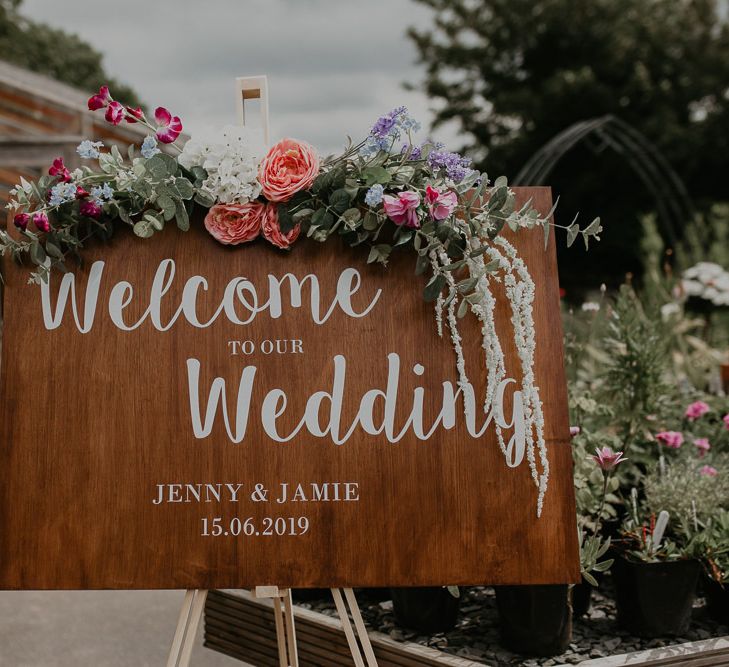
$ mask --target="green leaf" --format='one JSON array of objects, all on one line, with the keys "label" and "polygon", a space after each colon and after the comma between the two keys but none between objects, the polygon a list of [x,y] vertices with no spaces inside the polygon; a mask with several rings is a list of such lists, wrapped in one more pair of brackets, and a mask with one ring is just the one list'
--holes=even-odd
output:
[{"label": "green leaf", "polygon": [[371,248],[368,258],[367,263],[380,262],[378,263],[386,264],[392,249],[391,245],[385,244],[378,244]]},{"label": "green leaf", "polygon": [[210,208],[214,205],[215,201],[212,195],[205,191],[201,190],[196,190],[194,197],[194,201],[198,204],[204,208]]},{"label": "green leaf", "polygon": [[502,175],[502,176],[497,177],[497,178],[494,183],[494,188],[506,188],[508,185],[508,181],[507,177]]},{"label": "green leaf", "polygon": [[365,181],[366,185],[370,186],[378,183],[383,185],[389,183],[391,179],[389,171],[383,167],[373,166],[365,169],[362,173],[362,177]]},{"label": "green leaf", "polygon": [[343,187],[334,191],[329,198],[329,207],[333,210],[340,215],[350,207],[351,199],[349,194]]},{"label": "green leaf", "polygon": [[378,215],[372,212],[368,212],[365,216],[363,222],[363,228],[368,231],[373,231],[377,229],[379,225],[379,220]]},{"label": "green leaf", "polygon": [[544,230],[543,228],[544,236],[544,246],[545,250],[547,249],[549,242],[550,234],[550,230],[551,224],[547,221],[546,220],[543,224]]},{"label": "green leaf", "polygon": [[457,312],[457,317],[460,318],[464,317],[468,311],[469,303],[467,300],[463,299],[460,303]]},{"label": "green leaf", "polygon": [[358,221],[359,222],[362,217],[361,211],[357,208],[350,208],[345,210],[342,217],[349,226],[354,227]]},{"label": "green leaf", "polygon": [[30,256],[32,261],[37,265],[42,265],[45,261],[47,256],[45,251],[43,247],[38,241],[34,241],[31,245],[30,250]]},{"label": "green leaf", "polygon": [[423,296],[426,302],[432,302],[436,300],[448,281],[445,276],[439,273],[433,276],[424,289]]},{"label": "green leaf", "polygon": [[194,193],[194,189],[191,183],[185,178],[180,177],[175,179],[175,187],[180,197],[184,200],[188,200],[192,198]]},{"label": "green leaf", "polygon": [[157,154],[148,159],[144,164],[145,169],[153,179],[158,180],[165,178],[168,173],[166,164],[162,158],[161,154]]},{"label": "green leaf", "polygon": [[177,227],[182,231],[188,231],[190,227],[189,215],[185,206],[182,202],[178,200],[176,204],[176,210],[175,215]]},{"label": "green leaf", "polygon": [[419,255],[416,262],[415,275],[422,275],[430,265],[430,260],[427,255]]},{"label": "green leaf", "polygon": [[567,247],[569,247],[573,244],[580,232],[579,224],[573,222],[567,229]]},{"label": "green leaf", "polygon": [[45,247],[46,253],[52,257],[59,259],[63,258],[63,254],[59,247],[52,242],[47,240]]},{"label": "green leaf", "polygon": [[162,212],[165,221],[170,221],[175,217],[176,211],[176,205],[174,200],[168,195],[163,195],[157,198],[157,204]]},{"label": "green leaf", "polygon": [[151,237],[154,233],[154,229],[150,223],[145,219],[139,221],[134,225],[133,230],[136,235],[142,238],[147,238]]}]

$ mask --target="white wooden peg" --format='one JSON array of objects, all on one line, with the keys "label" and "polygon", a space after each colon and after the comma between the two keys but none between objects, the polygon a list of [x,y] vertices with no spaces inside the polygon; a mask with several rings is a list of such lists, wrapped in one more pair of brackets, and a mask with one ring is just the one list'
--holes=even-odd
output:
[{"label": "white wooden peg", "polygon": [[265,145],[269,146],[269,121],[268,90],[267,77],[265,76],[257,76],[239,77],[235,79],[236,101],[236,106],[238,121],[240,125],[246,126],[245,101],[247,100],[256,99],[260,100],[261,125]]}]

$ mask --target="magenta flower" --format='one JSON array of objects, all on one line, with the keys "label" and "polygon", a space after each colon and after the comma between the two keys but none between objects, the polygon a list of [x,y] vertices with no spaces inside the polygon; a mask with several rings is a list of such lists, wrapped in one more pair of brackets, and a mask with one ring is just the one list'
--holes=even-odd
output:
[{"label": "magenta flower", "polygon": [[126,115],[126,111],[124,106],[119,101],[111,101],[106,108],[105,119],[113,125],[119,125],[124,119]]},{"label": "magenta flower", "polygon": [[724,415],[722,419],[726,429],[729,430],[729,413],[725,415]]},{"label": "magenta flower", "polygon": [[132,124],[144,119],[144,114],[141,107],[134,108],[130,107],[125,108],[127,112],[126,121],[131,124]]},{"label": "magenta flower", "polygon": [[108,86],[102,85],[100,88],[98,93],[90,97],[88,101],[88,108],[93,111],[107,107],[111,99]]},{"label": "magenta flower", "polygon": [[30,221],[30,216],[26,213],[20,213],[15,215],[13,220],[15,227],[25,232]]},{"label": "magenta flower", "polygon": [[420,204],[420,197],[418,193],[410,191],[404,191],[399,193],[396,197],[388,195],[383,195],[383,206],[386,213],[395,224],[400,225],[404,225],[409,228],[416,229],[420,227],[420,222],[418,218],[417,209]]},{"label": "magenta flower", "polygon": [[85,190],[82,186],[77,186],[76,189],[76,199],[79,199],[78,200],[87,198],[89,196],[89,192]]},{"label": "magenta flower", "polygon": [[173,117],[169,111],[163,107],[158,107],[155,111],[155,118],[157,125],[156,135],[158,140],[167,144],[172,143],[177,139],[181,132],[183,126],[178,116]]},{"label": "magenta flower", "polygon": [[51,228],[48,217],[46,213],[42,211],[38,211],[33,214],[32,219],[35,226],[40,232],[46,233],[50,232]]},{"label": "magenta flower", "polygon": [[602,470],[606,472],[612,471],[618,464],[629,459],[623,457],[623,452],[614,452],[610,447],[606,446],[605,447],[596,449],[596,455],[591,456],[593,459]]},{"label": "magenta flower", "polygon": [[715,477],[718,473],[717,469],[709,465],[705,465],[699,471],[701,475],[711,477]]},{"label": "magenta flower", "polygon": [[83,200],[79,206],[79,213],[84,216],[95,219],[97,219],[101,216],[102,210],[100,206],[95,202],[91,200]]},{"label": "magenta flower", "polygon": [[452,191],[442,192],[429,185],[426,188],[426,201],[428,204],[428,208],[432,218],[437,221],[443,220],[449,217],[456,207],[458,202],[456,193]]},{"label": "magenta flower", "polygon": [[688,420],[693,421],[700,418],[705,414],[710,411],[710,406],[706,403],[702,401],[697,401],[690,404],[687,408],[685,412],[685,416]]},{"label": "magenta flower", "polygon": [[697,449],[700,457],[703,457],[711,448],[710,441],[706,438],[696,438],[693,442]]},{"label": "magenta flower", "polygon": [[683,436],[680,432],[672,431],[664,431],[656,434],[655,438],[660,443],[669,448],[677,449],[680,448],[684,440]]},{"label": "magenta flower", "polygon": [[580,434],[581,430],[582,429],[578,426],[570,426],[570,435],[572,438]]},{"label": "magenta flower", "polygon": [[71,181],[71,174],[65,165],[62,157],[54,159],[51,166],[48,171],[49,176],[58,177],[60,181],[66,183]]}]

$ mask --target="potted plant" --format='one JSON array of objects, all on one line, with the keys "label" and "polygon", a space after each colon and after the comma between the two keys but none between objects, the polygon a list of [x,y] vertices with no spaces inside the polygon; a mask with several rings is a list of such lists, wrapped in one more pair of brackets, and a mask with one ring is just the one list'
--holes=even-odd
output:
[{"label": "potted plant", "polygon": [[721,623],[729,624],[729,511],[722,509],[713,517],[706,530],[706,552],[704,563],[703,589],[706,597],[707,608],[711,616]]},{"label": "potted plant", "polygon": [[689,625],[696,584],[700,571],[700,558],[706,554],[705,524],[718,507],[729,502],[728,478],[720,476],[715,468],[685,456],[677,457],[670,465],[661,457],[659,464],[644,480],[644,500],[639,504],[637,489],[633,490],[630,512],[620,544],[620,553],[612,567],[619,624],[634,635],[656,637],[683,634]]},{"label": "potted plant", "polygon": [[390,592],[393,603],[393,611],[398,624],[424,634],[432,634],[446,632],[454,628],[457,622],[460,605],[460,592],[458,587],[451,586],[425,587],[391,588]]}]

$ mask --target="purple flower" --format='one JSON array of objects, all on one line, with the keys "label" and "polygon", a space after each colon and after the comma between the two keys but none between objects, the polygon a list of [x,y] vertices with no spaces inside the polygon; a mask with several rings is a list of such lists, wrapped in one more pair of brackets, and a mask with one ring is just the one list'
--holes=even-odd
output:
[{"label": "purple flower", "polygon": [[387,114],[380,117],[373,126],[370,132],[371,135],[378,138],[385,138],[389,136],[397,126],[401,116],[407,114],[407,108],[403,106],[394,109]]},{"label": "purple flower", "polygon": [[442,169],[446,171],[447,176],[456,183],[463,181],[472,171],[470,168],[471,160],[456,153],[438,149],[434,149],[429,153],[427,163],[436,172]]}]

